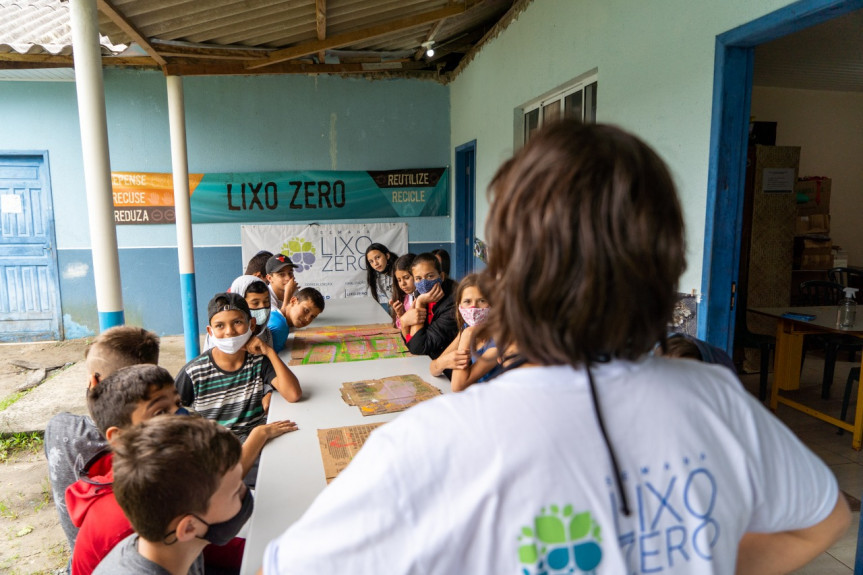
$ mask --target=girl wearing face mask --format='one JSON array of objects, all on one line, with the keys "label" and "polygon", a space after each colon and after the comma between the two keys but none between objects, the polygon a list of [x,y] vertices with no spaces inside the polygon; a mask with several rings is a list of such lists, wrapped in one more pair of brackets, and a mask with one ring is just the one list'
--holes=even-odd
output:
[{"label": "girl wearing face mask", "polygon": [[[248,304],[252,316],[256,321],[256,327],[253,335],[257,336],[266,345],[279,351],[274,344],[273,335],[268,326],[271,314],[270,296],[269,291],[265,283],[255,276],[243,275],[233,281],[228,291],[242,296]],[[202,352],[206,351],[214,347],[213,338],[207,333]]]},{"label": "girl wearing face mask", "polygon": [[451,369],[451,382],[452,390],[457,392],[465,389],[473,383],[487,381],[497,375],[501,369],[498,352],[493,340],[483,333],[482,326],[486,319],[490,310],[490,305],[478,286],[478,274],[470,274],[460,282],[456,294],[457,306],[455,312],[459,333],[438,359],[432,362],[430,369],[433,375],[439,375]]},{"label": "girl wearing face mask", "polygon": [[454,311],[455,303],[454,294],[456,285],[452,280],[442,278],[440,264],[436,257],[430,253],[423,253],[416,257],[411,266],[416,292],[413,308],[426,314],[425,320],[410,327],[406,338],[409,351],[415,355],[426,355],[436,360],[459,332]]}]

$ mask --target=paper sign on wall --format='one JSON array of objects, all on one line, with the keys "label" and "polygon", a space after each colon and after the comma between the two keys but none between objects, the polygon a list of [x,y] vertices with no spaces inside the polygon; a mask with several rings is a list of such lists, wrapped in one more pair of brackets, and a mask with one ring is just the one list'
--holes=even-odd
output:
[{"label": "paper sign on wall", "polygon": [[0,212],[8,214],[23,214],[23,205],[21,197],[15,194],[5,194],[0,197]]}]

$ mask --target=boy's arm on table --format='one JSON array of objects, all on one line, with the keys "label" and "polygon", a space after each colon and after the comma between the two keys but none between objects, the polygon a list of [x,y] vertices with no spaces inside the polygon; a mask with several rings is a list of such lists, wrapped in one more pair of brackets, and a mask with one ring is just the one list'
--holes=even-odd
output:
[{"label": "boy's arm on table", "polygon": [[268,440],[298,429],[297,424],[289,420],[285,420],[257,426],[253,429],[242,446],[241,461],[244,477],[249,471],[260,454],[264,446]]},{"label": "boy's arm on table", "polygon": [[825,551],[843,535],[850,523],[851,515],[844,495],[840,492],[834,509],[825,519],[810,527],[802,529],[775,533],[746,533],[741,539],[738,550],[736,575],[752,574],[757,575],[788,573],[805,565],[821,553]]},{"label": "boy's arm on table", "polygon": [[246,350],[251,353],[258,355],[265,355],[272,365],[276,376],[269,383],[289,402],[296,402],[302,397],[302,390],[298,380],[294,374],[284,363],[272,347],[266,345],[258,338],[253,336],[246,345]]}]

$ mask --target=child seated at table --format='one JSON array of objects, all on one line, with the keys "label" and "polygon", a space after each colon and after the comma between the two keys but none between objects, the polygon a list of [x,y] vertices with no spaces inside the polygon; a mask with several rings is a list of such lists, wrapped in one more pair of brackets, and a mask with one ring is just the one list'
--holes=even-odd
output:
[{"label": "child seated at table", "polygon": [[[109,445],[90,416],[63,412],[56,415],[49,420],[45,430],[44,445],[53,497],[63,530],[69,543],[70,550],[74,550],[78,530],[69,517],[65,502],[66,488],[77,481],[79,473],[96,457],[103,453]],[[85,351],[85,363],[88,376],[87,389],[92,388],[121,368],[143,363],[157,364],[159,357],[159,337],[154,333],[137,326],[117,326],[100,333]]]},{"label": "child seated at table", "polygon": [[231,430],[241,441],[245,441],[254,428],[264,423],[266,417],[263,401],[264,396],[275,388],[288,402],[296,402],[301,398],[302,390],[296,377],[272,348],[253,335],[256,323],[244,298],[235,293],[218,293],[208,303],[209,324],[206,329],[215,346],[193,359],[180,370],[175,381],[184,405],[191,407],[203,417],[214,420]]},{"label": "child seated at table", "polygon": [[266,274],[266,263],[273,255],[270,251],[262,250],[255,254],[248,262],[243,275],[249,275],[253,276],[267,283]]},{"label": "child seated at table", "polygon": [[488,335],[478,331],[486,319],[490,310],[489,302],[480,290],[478,283],[480,277],[476,274],[469,274],[459,283],[455,298],[458,303],[456,314],[459,333],[443,353],[430,363],[430,371],[432,375],[438,376],[450,370],[451,387],[454,392],[462,391],[474,383],[488,381],[501,372],[502,367],[499,361],[499,354],[494,342]]},{"label": "child seated at table", "polygon": [[398,255],[390,251],[385,245],[378,243],[372,243],[367,247],[365,254],[367,277],[367,284],[370,296],[382,306],[389,314],[389,297],[392,292],[393,276],[393,267]]},{"label": "child seated at table", "polygon": [[325,300],[323,296],[317,289],[310,287],[299,289],[287,304],[285,317],[290,332],[291,328],[298,329],[306,327],[320,315],[325,310]]},{"label": "child seated at table", "polygon": [[433,359],[437,359],[458,333],[453,294],[456,285],[451,279],[444,280],[441,275],[440,261],[431,253],[422,253],[415,258],[411,267],[417,294],[414,305],[417,310],[426,312],[425,322],[411,326],[409,334],[406,338],[409,351],[415,355],[427,355]]},{"label": "child seated at table", "polygon": [[[72,556],[72,571],[75,575],[91,573],[98,563],[118,542],[131,533],[129,523],[117,505],[112,492],[112,454],[108,448],[88,464],[80,479],[68,487],[65,494],[65,500],[72,522],[79,530]],[[164,368],[149,364],[121,368],[88,391],[88,408],[98,430],[110,446],[128,427],[163,413],[173,413],[179,408],[180,400],[171,376]]]},{"label": "child seated at table", "polygon": [[[118,440],[130,427],[159,415],[186,412],[180,406],[180,398],[170,374],[163,368],[148,363],[120,369],[88,392],[88,408],[100,432],[112,449]],[[77,575],[91,573],[100,560],[120,541],[132,532],[129,522],[118,506],[113,493],[113,454],[108,448],[83,471],[82,478],[66,489],[65,498],[72,520],[80,530],[72,558],[72,572]],[[244,475],[252,468],[264,445],[269,439],[297,429],[296,424],[286,420],[256,427],[243,445],[241,461]]]},{"label": "child seated at table", "polygon": [[442,248],[438,248],[430,252],[439,260],[441,267],[441,274],[443,279],[445,280],[452,277],[450,273],[451,265],[451,259],[448,251]]},{"label": "child seated at table", "polygon": [[204,567],[202,552],[208,544],[224,545],[234,538],[252,514],[254,498],[242,483],[241,447],[235,436],[217,424],[203,419],[161,416],[129,429],[116,442],[114,461],[114,490],[119,506],[129,519],[135,531],[117,544],[94,571],[96,575],[135,575],[143,573],[175,573],[203,575]]},{"label": "child seated at table", "polygon": [[674,357],[697,360],[707,363],[722,365],[730,369],[733,373],[737,373],[733,361],[725,351],[704,341],[684,333],[673,332],[668,334],[664,343],[660,342],[655,349],[656,354],[668,357]]},{"label": "child seated at table", "polygon": [[[243,297],[249,306],[250,312],[256,323],[254,335],[267,345],[274,348],[278,352],[281,348],[276,349],[273,341],[274,335],[268,325],[272,312],[270,292],[265,282],[252,275],[244,275],[237,278],[232,282],[228,292],[237,294]],[[206,351],[214,347],[212,337],[207,332],[202,351]],[[283,336],[287,338],[287,332]]]},{"label": "child seated at table", "polygon": [[425,312],[420,313],[413,305],[416,293],[415,283],[411,271],[411,266],[417,254],[409,253],[398,257],[393,267],[393,298],[390,302],[390,306],[393,311],[395,327],[401,329],[404,335],[409,334],[409,330],[412,325],[422,324],[425,318]]}]

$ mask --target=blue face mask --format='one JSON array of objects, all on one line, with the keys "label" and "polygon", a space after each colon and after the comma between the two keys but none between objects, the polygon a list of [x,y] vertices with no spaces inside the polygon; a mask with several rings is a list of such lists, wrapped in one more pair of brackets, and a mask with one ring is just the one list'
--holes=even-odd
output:
[{"label": "blue face mask", "polygon": [[432,290],[434,286],[438,285],[442,283],[442,279],[440,277],[432,280],[423,279],[415,282],[416,291],[420,294],[425,294]]}]

